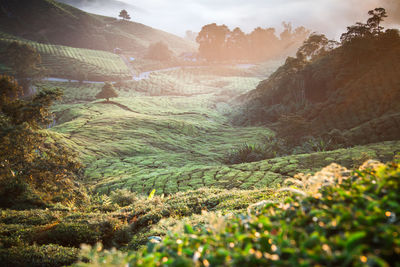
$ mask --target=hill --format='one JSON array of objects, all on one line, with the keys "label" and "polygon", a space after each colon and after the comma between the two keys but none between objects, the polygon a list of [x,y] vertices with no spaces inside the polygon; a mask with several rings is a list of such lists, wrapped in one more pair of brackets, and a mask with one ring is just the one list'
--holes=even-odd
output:
[{"label": "hill", "polygon": [[399,76],[400,68],[400,37],[397,30],[388,30],[380,35],[361,38],[357,38],[309,61],[302,57],[288,58],[285,64],[266,80],[262,81],[255,90],[249,92],[239,97],[242,109],[235,117],[235,123],[252,125],[256,124],[275,125],[279,132],[293,135],[293,139],[299,141],[306,136],[327,136],[344,139],[341,141],[352,145],[374,142],[400,139],[400,80]]},{"label": "hill", "polygon": [[195,50],[196,45],[193,43],[171,34],[138,23],[118,20],[114,18],[90,14],[69,5],[51,0],[17,0],[13,1],[0,1],[0,30],[13,35],[37,42],[44,43],[91,49],[110,51],[117,47],[135,56],[141,56],[151,43],[162,41],[168,44],[169,48],[176,54]]}]

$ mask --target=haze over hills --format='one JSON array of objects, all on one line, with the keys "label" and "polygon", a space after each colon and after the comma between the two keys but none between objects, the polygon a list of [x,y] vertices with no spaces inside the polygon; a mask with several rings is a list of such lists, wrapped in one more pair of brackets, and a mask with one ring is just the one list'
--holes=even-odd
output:
[{"label": "haze over hills", "polygon": [[[134,5],[134,8],[126,7],[134,19],[143,23],[178,35],[183,36],[186,30],[199,31],[203,25],[213,22],[220,24],[225,24],[231,28],[238,26],[247,33],[257,26],[276,28],[280,30],[281,21],[290,21],[295,26],[302,26],[325,34],[330,38],[338,38],[350,23],[364,20],[368,10],[380,6],[385,7],[389,15],[388,26],[392,23],[400,24],[399,0],[327,0],[321,1],[299,0],[287,0],[283,1],[273,0],[253,0],[243,1],[239,0],[223,1],[196,0],[178,1],[137,0],[118,0],[124,3],[124,8],[127,4]],[[111,8],[104,8],[104,0],[61,0],[89,12],[116,17],[119,11],[118,7],[114,7],[115,1],[109,1]]]},{"label": "haze over hills", "polygon": [[134,55],[140,55],[147,49],[150,44],[162,41],[168,44],[171,50],[177,54],[184,52],[195,50],[196,44],[171,34],[138,23],[118,20],[114,18],[106,17],[90,14],[71,6],[51,0],[18,0],[14,1],[0,1],[0,30],[23,38],[44,43],[48,43],[83,48],[111,51],[117,47],[129,52]]}]

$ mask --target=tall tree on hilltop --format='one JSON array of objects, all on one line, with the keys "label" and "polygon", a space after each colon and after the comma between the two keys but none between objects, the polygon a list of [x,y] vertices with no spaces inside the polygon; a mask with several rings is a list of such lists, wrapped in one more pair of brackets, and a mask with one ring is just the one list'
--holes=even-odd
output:
[{"label": "tall tree on hilltop", "polygon": [[119,17],[120,17],[124,20],[130,20],[131,18],[127,11],[124,9],[120,11]]},{"label": "tall tree on hilltop", "polygon": [[370,10],[368,13],[371,17],[368,19],[367,24],[371,29],[374,33],[380,34],[383,29],[382,25],[381,27],[380,25],[384,18],[388,17],[387,14],[386,10],[383,8],[375,8],[374,10]]},{"label": "tall tree on hilltop", "polygon": [[347,32],[341,35],[341,43],[347,43],[353,40],[367,37],[371,37],[375,36],[380,35],[384,27],[380,26],[384,18],[388,17],[385,8],[375,8],[374,10],[370,10],[368,13],[371,17],[368,19],[366,24],[358,22],[355,25],[347,27]]}]

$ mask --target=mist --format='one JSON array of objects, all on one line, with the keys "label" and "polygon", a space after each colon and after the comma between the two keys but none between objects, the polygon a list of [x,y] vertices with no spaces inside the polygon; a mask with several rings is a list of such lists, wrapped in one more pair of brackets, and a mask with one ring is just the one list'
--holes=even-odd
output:
[{"label": "mist", "polygon": [[225,24],[231,28],[238,26],[247,33],[258,26],[265,27],[274,27],[280,30],[282,21],[292,22],[294,26],[304,26],[314,31],[326,34],[329,38],[338,39],[341,33],[345,31],[347,26],[351,25],[358,21],[363,22],[368,18],[367,11],[381,6],[386,8],[389,15],[385,26],[392,26],[400,23],[400,0],[394,0],[283,0],[249,0],[245,2],[238,0],[221,0],[217,1],[209,0],[177,0],[173,1],[151,0],[60,0],[90,12],[109,16],[117,17],[121,9],[126,9],[134,21],[184,37],[185,30],[200,31],[201,27],[210,23]]}]

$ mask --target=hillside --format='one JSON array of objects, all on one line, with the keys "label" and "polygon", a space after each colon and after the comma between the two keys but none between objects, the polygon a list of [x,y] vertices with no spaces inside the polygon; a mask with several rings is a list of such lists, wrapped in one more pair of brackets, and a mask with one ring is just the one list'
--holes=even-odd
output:
[{"label": "hillside", "polygon": [[[104,51],[70,47],[57,45],[45,44],[32,41],[21,38],[2,32],[0,32],[0,63],[6,62],[6,56],[4,52],[11,43],[15,41],[29,45],[38,51],[41,57],[41,64],[46,70],[48,76],[61,78],[97,81],[131,79],[132,75],[129,69],[122,59],[116,54]],[[4,70],[0,70],[0,73],[13,73],[10,68]]]},{"label": "hillside", "polygon": [[142,55],[150,44],[160,41],[167,43],[169,47],[176,55],[184,52],[196,50],[196,45],[193,43],[171,34],[134,22],[122,21],[112,18],[90,14],[68,5],[51,0],[16,0],[14,1],[0,1],[0,30],[13,35],[37,42],[91,49],[111,51],[115,48],[120,48],[136,57]]},{"label": "hillside", "polygon": [[[281,126],[285,123],[291,123],[291,131],[296,133],[298,140],[308,135],[317,136],[322,136],[336,129],[340,131],[348,144],[362,144],[379,141],[396,140],[400,138],[400,37],[397,30],[389,30],[378,37],[358,39],[344,44],[333,50],[313,60],[309,61],[299,58],[291,58],[270,77],[259,84],[256,89],[237,98],[241,103],[242,111],[237,114],[234,121],[238,124],[254,125],[259,124]],[[296,128],[295,123],[302,126]]]}]

